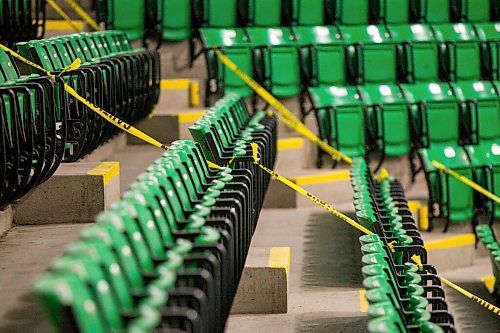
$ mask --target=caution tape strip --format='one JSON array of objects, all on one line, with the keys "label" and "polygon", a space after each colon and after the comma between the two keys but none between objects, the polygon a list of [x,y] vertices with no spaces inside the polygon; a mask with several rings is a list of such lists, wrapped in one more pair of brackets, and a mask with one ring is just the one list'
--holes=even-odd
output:
[{"label": "caution tape strip", "polygon": [[347,223],[354,227],[360,231],[366,234],[373,234],[373,232],[356,222],[347,216],[338,211],[314,195],[304,189],[298,185],[286,178],[280,175],[274,171],[264,166],[259,162],[258,155],[258,145],[255,143],[251,143],[253,154],[254,164],[285,185],[289,187],[316,204],[342,220]]},{"label": "caution tape strip", "polygon": [[49,5],[51,5],[56,12],[72,27],[74,31],[79,32],[83,32],[64,11],[54,0],[46,0]]},{"label": "caution tape strip", "polygon": [[283,116],[280,118],[286,125],[313,142],[334,159],[338,161],[342,160],[349,164],[352,164],[352,158],[342,153],[325,142],[318,137],[310,130],[291,112],[271,94],[245,73],[238,68],[236,64],[223,54],[220,50],[216,49],[215,53],[222,62],[226,66],[239,77],[253,90],[271,106]]},{"label": "caution tape strip", "polygon": [[[118,118],[106,111],[98,107],[78,94],[74,89],[65,83],[64,84],[64,88],[66,92],[85,105],[106,120],[122,130],[154,146],[166,150],[170,149],[167,145],[163,144],[150,136]],[[15,58],[46,74],[54,81],[56,76],[42,67],[32,62],[0,43],[0,49],[11,54]],[[77,59],[73,64],[64,69],[59,75],[69,71],[78,69],[81,63],[80,59]]]},{"label": "caution tape strip", "polygon": [[497,196],[471,180],[448,168],[442,164],[436,161],[432,161],[432,164],[437,168],[449,174],[453,177],[469,186],[478,192],[493,200],[498,203],[500,203],[500,197]]},{"label": "caution tape strip", "polygon": [[96,21],[77,3],[73,0],[64,0],[68,5],[72,7],[76,14],[80,16],[93,30],[98,31],[100,30],[100,28]]},{"label": "caution tape strip", "polygon": [[440,276],[438,276],[442,282],[463,295],[479,304],[485,308],[491,311],[497,315],[498,316],[500,316],[500,308],[488,302],[473,294],[457,285],[446,279]]}]

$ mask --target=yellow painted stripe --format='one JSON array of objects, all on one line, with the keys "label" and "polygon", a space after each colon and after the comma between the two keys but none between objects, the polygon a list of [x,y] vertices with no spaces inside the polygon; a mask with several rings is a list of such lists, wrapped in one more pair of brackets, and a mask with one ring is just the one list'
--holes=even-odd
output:
[{"label": "yellow painted stripe", "polygon": [[419,201],[408,201],[408,205],[411,212],[414,213],[418,212],[422,205],[421,204]]},{"label": "yellow painted stripe", "polygon": [[190,86],[190,80],[188,79],[172,79],[170,80],[162,80],[160,86],[162,90],[171,90],[188,89]]},{"label": "yellow painted stripe", "polygon": [[359,292],[359,304],[360,312],[365,313],[367,313],[369,308],[369,304],[366,298],[366,290],[364,289],[360,289]]},{"label": "yellow painted stripe", "polygon": [[323,174],[313,175],[309,175],[301,176],[293,178],[294,183],[301,186],[306,185],[325,183],[337,181],[345,181],[350,179],[349,170],[343,170],[341,171],[337,171]]},{"label": "yellow painted stripe", "polygon": [[199,82],[195,81],[191,81],[193,82],[190,82],[190,105],[193,107],[198,106],[200,103],[200,91]]},{"label": "yellow painted stripe", "polygon": [[202,111],[198,112],[187,112],[178,114],[178,119],[179,123],[192,123],[196,121],[202,117],[205,113],[205,111]]},{"label": "yellow painted stripe", "polygon": [[120,173],[120,171],[119,162],[104,162],[100,164],[100,165],[93,169],[88,172],[89,175],[95,176],[99,176],[103,177],[103,179],[104,185],[108,184],[112,179]]},{"label": "yellow painted stripe", "polygon": [[491,275],[489,276],[485,276],[481,278],[481,280],[484,284],[489,293],[493,293],[494,289],[494,286],[496,281],[495,276]]},{"label": "yellow painted stripe", "polygon": [[422,205],[419,209],[419,217],[418,221],[420,230],[425,231],[429,230],[429,219],[428,206],[426,205]]},{"label": "yellow painted stripe", "polygon": [[442,239],[425,242],[425,248],[429,251],[443,249],[458,247],[469,245],[475,245],[475,234],[471,233],[461,235]]},{"label": "yellow painted stripe", "polygon": [[302,149],[304,146],[304,140],[301,138],[286,138],[284,139],[279,139],[278,142],[278,150],[283,150]]},{"label": "yellow painted stripe", "polygon": [[269,254],[268,267],[273,268],[283,268],[286,270],[287,276],[288,276],[290,268],[291,252],[291,251],[290,247],[272,247]]},{"label": "yellow painted stripe", "polygon": [[[69,23],[64,20],[47,20],[45,26],[46,30],[51,31],[66,31],[64,30],[72,31],[74,30],[70,23]],[[72,23],[81,31],[85,30],[84,29],[84,22],[80,20],[72,20]]]}]

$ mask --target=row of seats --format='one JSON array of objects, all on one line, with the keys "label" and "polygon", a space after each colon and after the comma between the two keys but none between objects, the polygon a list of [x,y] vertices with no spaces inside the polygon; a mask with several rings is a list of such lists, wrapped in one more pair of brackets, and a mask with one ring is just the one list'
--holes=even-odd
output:
[{"label": "row of seats", "polygon": [[[53,73],[58,75],[53,82],[45,73],[40,73],[22,76],[11,55],[0,50],[0,124],[1,128],[0,141],[0,209],[16,201],[36,186],[48,179],[56,170],[61,162],[73,162],[79,160],[116,135],[119,130],[65,92],[64,83],[74,88],[79,94],[121,120],[132,124],[144,118],[151,112],[159,97],[159,58],[157,52],[133,49],[123,33],[110,31],[88,34],[80,34],[50,39],[18,43],[19,50],[27,58]],[[79,57],[83,65],[77,70],[63,71]]]},{"label": "row of seats", "polygon": [[21,41],[25,41],[33,39],[38,39],[43,37],[45,30],[45,19],[46,2],[43,0],[4,0],[0,2],[0,43],[8,46],[12,46]]},{"label": "row of seats", "polygon": [[495,278],[495,282],[493,291],[492,295],[496,303],[500,305],[500,243],[497,239],[490,225],[483,224],[476,227],[476,232],[477,236],[481,242],[486,248],[489,254],[491,260],[492,268],[493,273]]},{"label": "row of seats", "polygon": [[[354,203],[358,222],[370,230],[375,234],[360,236],[362,260],[363,285],[367,291],[366,296],[370,306],[368,312],[370,319],[367,331],[373,333],[392,332],[455,332],[453,317],[449,313],[443,289],[435,268],[427,264],[427,255],[423,241],[409,209],[402,185],[398,180],[387,177],[375,182],[365,160],[356,158],[350,169],[351,181],[354,192]],[[422,267],[417,266],[411,259],[415,254],[421,257]]]},{"label": "row of seats", "polygon": [[500,16],[500,5],[494,0],[343,0],[196,0],[120,0],[120,5],[116,5],[114,0],[99,0],[98,5],[98,21],[106,23],[108,28],[126,31],[132,40],[140,39],[149,34],[160,34],[164,40],[175,41],[189,39],[193,29],[208,28],[260,27],[299,26],[311,26],[332,24],[351,25],[382,24],[399,24],[423,22],[435,23],[458,22],[477,22],[498,21]]},{"label": "row of seats", "polygon": [[[133,124],[146,117],[151,113],[159,98],[161,73],[159,52],[140,49],[133,49],[124,32],[108,31],[102,32],[76,34],[42,40],[36,40],[17,44],[20,54],[54,74],[60,73],[64,82],[89,101],[121,120]],[[65,161],[72,162],[82,158],[119,133],[120,130],[93,111],[73,98],[67,98],[68,112],[66,122],[68,126],[66,142]],[[82,61],[80,69],[65,71],[77,58]]]},{"label": "row of seats", "polygon": [[[251,116],[243,100],[234,96],[223,99],[203,117],[191,130],[202,137],[198,143],[189,140],[173,142],[168,151],[144,172],[112,207],[97,217],[95,224],[83,230],[79,240],[69,246],[65,254],[54,262],[47,273],[35,283],[34,291],[58,332],[105,332],[116,331],[141,332],[222,332],[235,294],[258,218],[269,179],[248,166],[252,165],[241,152],[244,142],[258,143],[262,163],[270,167],[274,165],[276,146],[276,120],[261,114]],[[236,158],[218,169],[210,168],[206,161],[222,161],[229,150]]]}]

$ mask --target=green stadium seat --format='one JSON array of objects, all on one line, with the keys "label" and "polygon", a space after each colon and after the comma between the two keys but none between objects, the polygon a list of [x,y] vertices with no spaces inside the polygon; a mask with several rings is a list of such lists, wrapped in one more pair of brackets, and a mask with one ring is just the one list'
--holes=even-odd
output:
[{"label": "green stadium seat", "polygon": [[242,17],[241,21],[248,27],[277,27],[282,26],[282,0],[242,0],[238,2],[240,9],[240,16]]},{"label": "green stadium seat", "polygon": [[145,15],[146,7],[145,0],[120,0],[120,4],[118,6],[115,0],[104,0],[97,2],[100,21],[104,22],[107,29],[124,31],[130,40],[136,40],[144,38],[145,24]]},{"label": "green stadium seat", "polygon": [[436,38],[440,44],[440,55],[443,68],[443,72],[442,79],[449,81],[474,81],[481,80],[481,55],[479,39],[473,25],[460,23],[454,24],[439,24],[433,25]]},{"label": "green stadium seat", "polygon": [[402,88],[406,98],[411,105],[411,118],[414,146],[419,147],[417,152],[429,181],[429,193],[430,207],[434,202],[441,206],[440,214],[450,223],[454,223],[472,220],[475,216],[473,197],[473,190],[469,187],[456,179],[445,174],[441,175],[432,164],[434,160],[456,171],[466,177],[472,180],[472,169],[466,151],[459,145],[460,123],[460,116],[459,105],[451,87],[445,83],[431,83],[427,84],[411,85],[403,84]]},{"label": "green stadium seat", "polygon": [[191,0],[163,0],[163,14],[162,35],[164,40],[171,41],[179,41],[188,39],[191,34]]},{"label": "green stadium seat", "polygon": [[[500,194],[500,186],[497,185],[500,180],[500,148],[499,144],[500,136],[500,103],[498,93],[494,85],[488,81],[481,81],[477,82],[462,82],[453,84],[456,95],[465,109],[463,118],[465,123],[464,124],[466,149],[471,161],[472,166],[476,168],[478,173],[477,177],[482,185],[489,190],[496,194]],[[487,205],[492,214],[492,219],[500,217],[500,205],[490,202],[487,198]]]},{"label": "green stadium seat", "polygon": [[439,63],[438,46],[431,27],[427,25],[419,24],[412,24],[410,25],[392,25],[389,27],[393,40],[398,44],[398,81],[401,83],[409,83],[416,84],[420,83],[439,82]]},{"label": "green stadium seat", "polygon": [[451,5],[453,0],[415,0],[414,5],[417,19],[422,22],[433,23],[446,23],[451,22],[452,5]]},{"label": "green stadium seat", "polygon": [[271,92],[275,96],[281,98],[299,96],[301,85],[298,50],[297,43],[290,28],[248,28],[247,31],[253,45],[256,49],[256,59],[257,67],[260,72],[257,76],[259,82]]},{"label": "green stadium seat", "polygon": [[253,90],[233,72],[226,67],[218,58],[215,54],[214,49],[221,48],[222,52],[244,72],[254,78],[252,43],[243,29],[215,29],[205,28],[200,30],[200,33],[207,64],[207,70],[208,76],[206,86],[206,107],[210,104],[209,100],[210,96],[219,92],[223,94],[228,94],[235,93],[245,97],[253,96]]},{"label": "green stadium seat", "polygon": [[483,22],[494,21],[494,8],[499,6],[497,1],[493,0],[456,0],[456,9],[458,16],[461,21],[468,22]]},{"label": "green stadium seat", "polygon": [[193,3],[192,9],[197,28],[233,28],[238,26],[238,14],[237,1],[231,0],[194,0]]},{"label": "green stadium seat", "polygon": [[326,25],[332,23],[329,10],[332,5],[329,0],[286,0],[283,1],[285,16],[293,26],[311,26]]},{"label": "green stadium seat", "polygon": [[379,0],[377,1],[370,1],[371,8],[376,21],[379,23],[385,23],[390,25],[395,24],[407,24],[410,22],[412,5],[413,5],[412,0]]},{"label": "green stadium seat", "polygon": [[367,0],[336,0],[332,6],[332,15],[335,23],[342,25],[367,25],[370,21],[370,7],[371,1]]},{"label": "green stadium seat", "polygon": [[499,35],[500,31],[500,24],[496,23],[482,23],[480,24],[475,24],[475,28],[478,34],[478,36],[481,42],[482,68],[482,74],[485,79],[494,80],[500,80],[500,61],[497,55],[500,48],[500,39]]}]

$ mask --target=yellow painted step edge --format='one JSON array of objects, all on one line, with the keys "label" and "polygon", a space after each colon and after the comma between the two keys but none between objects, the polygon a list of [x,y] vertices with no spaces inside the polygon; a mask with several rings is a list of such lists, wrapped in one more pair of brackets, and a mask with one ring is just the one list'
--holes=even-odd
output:
[{"label": "yellow painted step edge", "polygon": [[286,138],[284,139],[279,139],[278,142],[278,150],[291,150],[302,149],[304,146],[304,140],[301,138]]},{"label": "yellow painted step edge", "polygon": [[[69,31],[73,31],[73,27],[67,22],[63,20],[46,20],[45,27],[46,31],[63,31],[67,30]],[[84,22],[80,20],[74,20],[73,22],[79,29],[83,31],[84,29]]]},{"label": "yellow painted step edge", "polygon": [[338,181],[345,181],[350,179],[350,175],[349,170],[342,170],[340,171],[336,171],[323,174],[313,175],[309,175],[301,176],[293,178],[294,183],[301,186],[305,185],[309,185],[323,183]]},{"label": "yellow painted step edge", "polygon": [[103,179],[104,185],[108,184],[115,176],[119,175],[120,171],[119,162],[104,162],[100,164],[100,165],[93,169],[88,172],[88,175],[95,176],[101,176]]},{"label": "yellow painted step edge", "polygon": [[161,80],[160,88],[163,90],[175,90],[186,89],[190,88],[191,81],[188,79],[164,79],[166,80]]},{"label": "yellow painted step edge", "polygon": [[493,293],[494,290],[494,286],[496,281],[495,276],[491,275],[489,276],[487,276],[481,277],[481,280],[484,284],[489,293]]},{"label": "yellow painted step edge", "polygon": [[291,252],[290,247],[272,247],[269,254],[268,265],[269,268],[278,268],[285,269],[288,278],[290,268]]},{"label": "yellow painted step edge", "polygon": [[462,235],[444,238],[425,242],[425,248],[429,251],[443,249],[458,247],[470,245],[475,245],[475,235],[472,233],[468,233]]},{"label": "yellow painted step edge", "polygon": [[179,123],[193,123],[202,117],[205,113],[205,111],[200,111],[198,112],[187,112],[178,114],[178,119]]},{"label": "yellow painted step edge", "polygon": [[364,289],[360,289],[359,292],[359,306],[360,312],[365,313],[367,313],[369,308],[369,304],[366,298],[366,290]]}]

